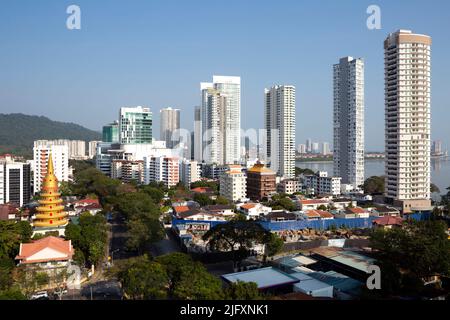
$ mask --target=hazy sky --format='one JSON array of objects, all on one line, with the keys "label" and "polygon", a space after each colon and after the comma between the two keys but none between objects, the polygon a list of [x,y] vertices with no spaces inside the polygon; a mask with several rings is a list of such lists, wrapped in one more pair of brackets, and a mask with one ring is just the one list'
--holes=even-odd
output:
[{"label": "hazy sky", "polygon": [[[43,1],[1,0],[0,16],[0,113],[18,112],[47,116],[55,120],[74,122],[99,131],[102,125],[116,119],[121,106],[149,106],[154,113],[156,137],[159,132],[159,109],[170,106],[182,109],[182,127],[192,129],[194,106],[200,104],[199,82],[212,80],[212,74],[241,76],[242,85],[241,120],[243,128],[259,128],[263,126],[263,88],[276,84],[292,84],[296,86],[297,144],[309,138],[318,141],[332,141],[332,65],[345,55],[365,58],[366,128],[366,150],[384,150],[383,41],[389,32],[402,28],[432,36],[432,139],[442,139],[446,148],[450,140],[450,90],[449,1],[366,1],[360,0],[334,1],[192,0],[169,1],[165,0],[102,1],[98,0],[47,0]],[[82,14],[82,30],[67,30],[66,25],[66,8],[72,4],[80,5]],[[371,3],[381,7],[382,30],[369,30],[366,26],[367,8]]]}]

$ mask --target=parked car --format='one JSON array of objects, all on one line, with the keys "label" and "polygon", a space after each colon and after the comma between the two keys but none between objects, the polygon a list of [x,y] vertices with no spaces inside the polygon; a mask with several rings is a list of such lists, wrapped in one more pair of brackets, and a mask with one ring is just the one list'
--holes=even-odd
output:
[{"label": "parked car", "polygon": [[48,292],[46,291],[42,291],[38,292],[35,292],[30,298],[30,300],[45,300],[49,299]]}]

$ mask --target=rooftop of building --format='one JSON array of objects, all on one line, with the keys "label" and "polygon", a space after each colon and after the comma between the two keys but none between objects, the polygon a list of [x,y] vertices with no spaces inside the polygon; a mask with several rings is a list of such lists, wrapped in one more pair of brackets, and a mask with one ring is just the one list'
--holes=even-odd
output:
[{"label": "rooftop of building", "polygon": [[[31,243],[22,243],[20,246],[19,253],[15,259],[20,260],[22,264],[33,263],[37,263],[49,261],[62,261],[71,259],[74,253],[74,249],[73,248],[70,240],[65,240],[57,237],[50,236],[34,241]],[[33,259],[33,256],[46,249],[50,249],[52,251],[48,258],[44,258],[39,256]],[[57,254],[53,253],[57,251]]]},{"label": "rooftop of building", "polygon": [[252,282],[256,283],[259,289],[266,289],[280,286],[293,284],[299,282],[299,280],[279,270],[272,267],[267,267],[258,269],[241,272],[234,273],[222,275],[223,279],[228,282],[233,283],[240,281],[245,282]]},{"label": "rooftop of building", "polygon": [[394,225],[401,226],[404,220],[403,218],[395,216],[396,217],[390,216],[384,216],[373,221],[373,224],[381,226],[390,226]]},{"label": "rooftop of building", "polygon": [[256,173],[265,174],[276,175],[276,173],[270,169],[265,166],[264,164],[258,163],[253,166],[253,167],[248,170],[248,173]]}]

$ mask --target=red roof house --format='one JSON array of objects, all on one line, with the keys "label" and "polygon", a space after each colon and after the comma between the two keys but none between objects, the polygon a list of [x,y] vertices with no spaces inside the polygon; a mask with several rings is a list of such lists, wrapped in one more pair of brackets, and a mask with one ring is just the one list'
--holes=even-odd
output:
[{"label": "red roof house", "polygon": [[19,264],[47,263],[53,261],[58,261],[62,262],[71,260],[74,253],[74,250],[70,240],[66,240],[56,237],[50,236],[30,243],[21,243],[20,246],[19,253],[15,259],[19,260]]}]

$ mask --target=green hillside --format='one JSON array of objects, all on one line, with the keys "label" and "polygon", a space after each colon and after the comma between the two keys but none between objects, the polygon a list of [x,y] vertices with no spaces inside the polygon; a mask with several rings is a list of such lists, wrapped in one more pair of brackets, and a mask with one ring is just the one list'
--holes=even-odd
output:
[{"label": "green hillside", "polygon": [[32,116],[21,114],[0,114],[0,154],[6,153],[10,153],[23,156],[28,158],[32,158],[33,141],[41,139],[65,139],[91,141],[96,140],[101,140],[101,133],[88,129],[76,124],[54,121],[42,116]]}]

